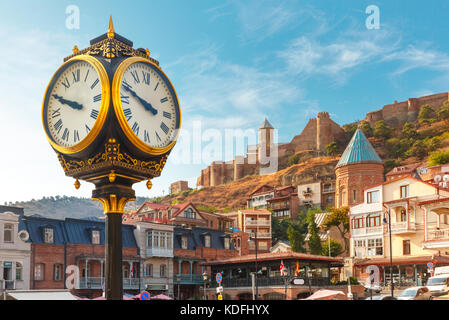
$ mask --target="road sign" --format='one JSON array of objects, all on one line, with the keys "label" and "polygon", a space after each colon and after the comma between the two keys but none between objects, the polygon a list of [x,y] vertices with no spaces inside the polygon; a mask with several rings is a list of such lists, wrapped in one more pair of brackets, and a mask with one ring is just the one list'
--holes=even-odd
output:
[{"label": "road sign", "polygon": [[216,276],[216,282],[219,284],[221,284],[222,280],[222,275],[221,273],[217,273]]},{"label": "road sign", "polygon": [[218,295],[218,300],[223,300],[223,298],[221,294]]},{"label": "road sign", "polygon": [[304,280],[305,279],[294,279],[293,282],[293,284],[298,285],[303,285],[305,283]]},{"label": "road sign", "polygon": [[140,295],[140,300],[150,300],[150,296],[149,292],[145,291],[143,291]]},{"label": "road sign", "polygon": [[222,293],[223,292],[223,288],[224,287],[220,286],[216,288],[217,292],[218,293]]},{"label": "road sign", "polygon": [[434,263],[430,262],[428,263],[427,264],[428,268],[431,269],[433,268],[433,264]]}]

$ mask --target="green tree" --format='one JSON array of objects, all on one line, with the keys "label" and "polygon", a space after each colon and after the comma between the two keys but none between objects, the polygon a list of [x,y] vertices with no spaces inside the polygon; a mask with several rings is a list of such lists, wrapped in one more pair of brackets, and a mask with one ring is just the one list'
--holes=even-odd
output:
[{"label": "green tree", "polygon": [[426,104],[421,107],[418,115],[418,119],[419,123],[424,124],[428,124],[432,122],[432,120],[434,120],[435,113],[433,109],[429,104]]},{"label": "green tree", "polygon": [[376,122],[374,132],[374,136],[377,138],[384,140],[388,139],[391,135],[391,129],[386,123],[384,120],[379,120],[381,121]]},{"label": "green tree", "polygon": [[346,139],[349,141],[349,140],[354,134],[358,127],[358,123],[356,122],[348,124],[347,124],[342,127],[345,132]]},{"label": "green tree", "polygon": [[440,151],[436,151],[430,154],[429,158],[428,159],[428,164],[429,166],[433,166],[445,164],[449,163],[449,150],[442,150]]},{"label": "green tree", "polygon": [[405,138],[417,138],[418,136],[418,132],[417,134],[416,128],[414,124],[410,122],[406,122],[403,127],[402,130],[402,136]]},{"label": "green tree", "polygon": [[291,248],[293,252],[298,252],[305,253],[306,251],[304,247],[304,236],[300,229],[300,226],[296,223],[290,223],[290,224],[287,229],[288,240],[289,240]]},{"label": "green tree", "polygon": [[350,230],[349,217],[349,207],[342,207],[338,208],[332,208],[329,214],[324,218],[323,224],[325,231],[329,230],[333,227],[337,228],[341,236],[344,240],[344,245],[343,252],[347,252],[349,247],[347,235],[348,235]]},{"label": "green tree", "polygon": [[444,121],[447,123],[449,123],[449,101],[445,101],[440,108],[437,113],[437,116],[438,120],[443,121]]},{"label": "green tree", "polygon": [[371,127],[369,122],[364,120],[360,122],[360,126],[359,127],[365,135],[367,137],[372,137],[373,135],[373,129]]},{"label": "green tree", "polygon": [[309,252],[316,255],[321,255],[322,251],[321,241],[319,233],[319,229],[315,221],[315,213],[311,213],[308,217],[308,226],[309,238],[308,242]]},{"label": "green tree", "polygon": [[335,141],[329,144],[325,147],[326,153],[331,156],[334,156],[338,154],[339,153],[339,149],[337,144]]},{"label": "green tree", "polygon": [[414,156],[421,160],[422,159],[427,155],[427,149],[425,144],[423,140],[417,140],[413,145],[405,154],[406,157],[409,157]]},{"label": "green tree", "polygon": [[[331,238],[330,241],[330,252],[332,257],[335,257],[342,253],[343,253],[342,247],[341,243]],[[323,243],[322,241],[322,255],[325,256],[329,256],[329,245],[328,241],[324,241]]]},{"label": "green tree", "polygon": [[430,138],[426,138],[424,141],[424,143],[427,149],[427,151],[434,151],[441,147],[441,139],[438,137],[434,137]]},{"label": "green tree", "polygon": [[299,155],[297,154],[295,154],[291,156],[288,159],[288,165],[291,166],[298,163],[299,161]]}]

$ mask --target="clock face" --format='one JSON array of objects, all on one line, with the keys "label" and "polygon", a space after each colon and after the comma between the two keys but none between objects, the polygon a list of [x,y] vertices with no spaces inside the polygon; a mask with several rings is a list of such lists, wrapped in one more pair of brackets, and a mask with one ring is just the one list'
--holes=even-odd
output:
[{"label": "clock face", "polygon": [[169,146],[175,139],[179,128],[180,118],[179,104],[173,88],[167,77],[157,68],[151,64],[146,62],[136,62],[129,65],[124,71],[122,76],[118,80],[120,100],[119,107],[120,116],[128,127],[128,131],[133,133],[146,146],[152,149],[160,149]]},{"label": "clock face", "polygon": [[97,69],[89,62],[82,60],[74,60],[60,68],[49,85],[44,102],[44,123],[47,133],[56,145],[65,148],[69,148],[77,145],[87,137],[94,127],[100,114],[100,110],[102,106],[103,94],[103,82]]}]

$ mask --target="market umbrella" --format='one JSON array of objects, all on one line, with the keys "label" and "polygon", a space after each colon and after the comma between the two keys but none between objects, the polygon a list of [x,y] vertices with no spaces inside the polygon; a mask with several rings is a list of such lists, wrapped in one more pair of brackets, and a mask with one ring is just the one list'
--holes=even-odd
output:
[{"label": "market umbrella", "polygon": [[338,297],[339,300],[346,298],[344,292],[340,291],[329,290],[323,289],[325,290],[319,290],[307,298],[302,300],[331,300]]}]

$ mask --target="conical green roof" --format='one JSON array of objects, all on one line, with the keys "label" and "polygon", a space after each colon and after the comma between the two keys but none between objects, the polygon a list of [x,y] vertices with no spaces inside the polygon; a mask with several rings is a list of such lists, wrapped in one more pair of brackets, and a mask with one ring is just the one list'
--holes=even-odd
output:
[{"label": "conical green roof", "polygon": [[382,163],[382,161],[366,137],[360,129],[357,129],[354,135],[348,145],[336,167],[336,168],[352,164],[363,163]]}]

